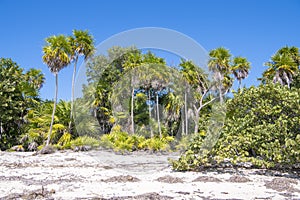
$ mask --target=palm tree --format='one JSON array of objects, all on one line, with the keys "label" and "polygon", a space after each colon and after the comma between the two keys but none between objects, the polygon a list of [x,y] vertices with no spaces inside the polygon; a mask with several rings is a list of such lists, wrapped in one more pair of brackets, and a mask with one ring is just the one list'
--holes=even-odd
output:
[{"label": "palm tree", "polygon": [[[216,99],[214,98],[208,97],[207,93],[208,94],[211,88],[207,75],[202,69],[190,61],[186,61],[182,60],[180,64],[182,68],[181,72],[182,70],[183,77],[189,85],[193,88],[195,92],[194,96],[195,100],[196,100],[194,106],[193,104],[194,114],[194,120],[195,124],[194,131],[195,134],[198,133],[199,126],[200,112],[203,108],[204,107]],[[187,133],[187,118],[185,123],[186,129],[186,135]],[[223,79],[223,85],[226,79]],[[185,109],[185,113],[187,113],[187,109]],[[187,104],[186,100],[185,102],[185,106]],[[223,86],[224,87],[227,88],[227,86]],[[186,92],[185,95],[186,97]]]},{"label": "palm tree", "polygon": [[34,89],[38,89],[37,90],[41,88],[45,81],[45,77],[44,76],[41,72],[41,70],[32,68],[30,69],[28,69],[30,70],[26,72],[25,77],[25,78],[28,82],[28,83],[32,85]]},{"label": "palm tree", "polygon": [[222,48],[224,47],[219,47],[219,48],[211,50],[209,54],[210,58],[208,65],[210,70],[215,73],[217,82],[218,82],[218,87],[219,93],[220,103],[223,103],[223,98],[222,94],[223,84],[224,75],[225,75],[229,73],[230,65],[230,59],[231,55],[228,49]]},{"label": "palm tree", "polygon": [[158,130],[160,138],[162,138],[162,133],[161,122],[159,104],[159,98],[162,94],[164,89],[165,90],[168,86],[172,75],[170,68],[168,66],[160,64],[151,64],[149,65],[151,69],[152,70],[153,70],[151,86],[155,94],[155,100],[156,110],[157,120]]},{"label": "palm tree", "polygon": [[55,79],[56,85],[55,90],[54,103],[50,128],[46,145],[47,146],[49,145],[52,132],[53,124],[57,101],[58,87],[58,74],[60,70],[67,66],[70,62],[71,47],[69,41],[67,37],[63,35],[59,35],[57,36],[53,36],[46,38],[46,44],[43,48],[43,54],[44,54],[42,58],[44,63],[47,64],[47,65],[51,72],[55,75]]},{"label": "palm tree", "polygon": [[134,73],[133,69],[135,69],[142,64],[142,56],[140,52],[141,51],[132,51],[134,52],[129,52],[123,65],[124,66],[124,70],[129,72],[131,77],[130,76],[131,87],[132,85],[131,92],[131,113],[131,129],[133,135],[135,133],[134,124],[134,95],[135,89],[134,85],[135,85],[134,77]]},{"label": "palm tree", "polygon": [[250,65],[246,58],[242,57],[235,57],[233,60],[233,65],[231,69],[235,78],[238,80],[239,84],[239,89],[241,89],[241,81],[247,77],[249,73]]},{"label": "palm tree", "polygon": [[142,68],[144,68],[144,72],[141,77],[144,87],[145,90],[147,94],[148,107],[149,121],[150,133],[152,139],[154,136],[152,128],[152,124],[151,107],[151,93],[154,92],[154,89],[151,84],[155,79],[156,75],[156,68],[159,67],[159,68],[166,65],[166,63],[164,59],[158,57],[150,51],[147,52],[147,53],[143,55],[143,63],[145,64],[149,64],[145,67]]},{"label": "palm tree", "polygon": [[294,47],[291,48],[285,47],[277,51],[276,54],[271,57],[271,61],[264,64],[269,67],[263,74],[263,77],[270,80],[271,78],[274,83],[279,83],[282,85],[287,85],[290,89],[290,84],[292,83],[293,79],[293,78],[297,73],[299,71],[298,67],[299,57],[299,49],[298,51],[298,55],[295,51],[298,49]]},{"label": "palm tree", "polygon": [[74,96],[76,69],[79,56],[84,56],[84,60],[86,60],[93,55],[95,51],[94,40],[92,36],[93,35],[90,35],[88,31],[77,30],[73,30],[73,37],[69,38],[72,50],[71,55],[71,60],[74,61],[73,75],[72,78],[72,87],[71,106],[70,115],[69,130],[71,133],[71,127],[73,115],[74,103]]},{"label": "palm tree", "polygon": [[278,51],[279,54],[285,54],[290,56],[294,61],[297,65],[298,67],[300,64],[300,53],[298,48],[294,46],[290,47],[286,46],[287,47],[284,47],[279,50]]},{"label": "palm tree", "polygon": [[25,78],[24,76],[25,82],[25,83],[23,86],[23,93],[24,97],[30,101],[30,102],[35,104],[39,102],[39,91],[45,81],[45,77],[44,76],[41,72],[41,70],[30,68],[25,74]]}]

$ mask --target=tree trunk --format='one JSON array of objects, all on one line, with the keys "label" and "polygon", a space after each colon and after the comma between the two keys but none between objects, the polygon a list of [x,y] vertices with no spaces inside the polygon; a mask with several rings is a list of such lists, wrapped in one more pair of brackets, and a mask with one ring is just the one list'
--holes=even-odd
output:
[{"label": "tree trunk", "polygon": [[185,135],[189,134],[188,133],[188,116],[187,101],[187,93],[186,90],[184,95],[185,95],[184,99],[185,97],[185,104],[184,102],[185,112],[184,110],[185,116]]},{"label": "tree trunk", "polygon": [[181,122],[182,120],[182,134],[180,135],[184,136],[185,134],[185,119],[182,111]]},{"label": "tree trunk", "polygon": [[161,127],[160,121],[159,110],[159,104],[157,103],[159,103],[158,99],[159,101],[158,96],[158,91],[156,94],[156,101],[157,113],[157,117],[158,127],[160,138],[162,138]]},{"label": "tree trunk", "polygon": [[78,57],[77,55],[75,59],[74,66],[72,80],[72,87],[71,102],[70,118],[69,126],[68,129],[69,129],[69,133],[73,132],[72,131],[71,129],[72,125],[73,112],[74,108],[74,98],[75,82],[76,70],[78,58]]},{"label": "tree trunk", "polygon": [[134,110],[134,87],[132,88],[131,99],[131,124],[132,134],[136,133],[135,132],[134,127],[134,112],[133,114]]},{"label": "tree trunk", "polygon": [[151,138],[153,138],[154,137],[151,123],[151,106],[150,102],[151,104],[150,93],[150,89],[148,92],[148,99],[149,103],[148,107],[149,113],[149,120],[150,134]]},{"label": "tree trunk", "polygon": [[52,133],[53,125],[54,121],[54,117],[56,109],[57,100],[58,90],[58,73],[56,73],[55,76],[56,83],[55,90],[54,104],[53,108],[52,117],[51,121],[50,128],[47,141],[46,144],[47,147],[49,145]]},{"label": "tree trunk", "polygon": [[222,89],[222,83],[221,72],[218,72],[219,86],[218,88],[219,90],[220,104],[224,103],[223,102]]},{"label": "tree trunk", "polygon": [[2,120],[0,123],[0,140],[2,137],[3,128],[2,125]]},{"label": "tree trunk", "polygon": [[199,125],[199,117],[200,109],[198,110],[197,108],[195,111],[195,121],[194,119],[195,124],[194,133],[197,134],[198,133]]},{"label": "tree trunk", "polygon": [[238,80],[239,84],[239,88],[241,92],[242,87],[241,89],[241,80]]}]

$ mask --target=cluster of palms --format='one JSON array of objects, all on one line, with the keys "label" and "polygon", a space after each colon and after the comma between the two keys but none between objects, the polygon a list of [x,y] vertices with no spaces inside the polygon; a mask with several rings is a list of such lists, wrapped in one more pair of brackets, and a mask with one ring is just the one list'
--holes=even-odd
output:
[{"label": "cluster of palms", "polygon": [[55,92],[53,111],[51,121],[50,128],[46,145],[49,145],[52,132],[57,101],[58,87],[58,75],[59,71],[66,67],[71,63],[74,62],[74,69],[72,81],[72,99],[71,106],[69,127],[69,131],[71,131],[71,126],[73,111],[74,91],[74,87],[76,71],[76,67],[78,60],[79,56],[84,56],[84,60],[91,56],[94,52],[95,47],[94,46],[94,42],[93,38],[88,31],[74,30],[73,32],[73,36],[67,36],[63,35],[53,36],[46,38],[46,45],[43,49],[43,62],[48,66],[50,70],[55,76],[56,83]]},{"label": "cluster of palms", "polygon": [[[209,82],[206,74],[197,66],[190,61],[182,61],[180,65],[183,77],[188,84],[194,89],[196,102],[193,106],[194,111],[193,116],[195,127],[193,132],[197,133],[199,129],[199,125],[200,111],[206,106],[217,98],[209,95],[213,87],[218,87],[220,102],[223,103],[223,97],[228,91],[232,85],[232,79],[229,75],[233,74],[239,82],[241,87],[241,80],[247,77],[249,71],[250,65],[246,58],[240,57],[235,57],[231,62],[231,56],[228,49],[221,47],[210,51],[209,69],[215,74],[215,83]],[[74,37],[66,37],[62,35],[58,36],[53,36],[46,39],[48,45],[43,49],[44,53],[43,60],[49,67],[56,77],[56,90],[51,123],[47,143],[48,146],[51,137],[57,98],[57,76],[59,71],[63,68],[67,66],[73,61],[74,63],[74,69],[72,85],[72,96],[71,107],[73,108],[74,95],[74,79],[76,71],[76,66],[79,55],[84,55],[86,58],[92,54],[94,50],[92,37],[86,32],[80,31],[74,31]],[[156,107],[156,114],[158,130],[160,137],[162,137],[162,131],[159,113],[159,91],[166,87],[168,80],[165,78],[169,75],[161,76],[163,73],[158,67],[155,72],[148,73],[147,78],[144,78],[143,86],[150,102],[150,92],[155,87]],[[130,72],[138,70],[138,66],[149,64],[155,64],[166,65],[165,61],[151,53],[142,56],[139,51],[131,49],[128,53],[118,56],[127,58],[121,62],[125,72]],[[184,116],[182,126],[184,135],[188,133],[188,115],[186,98],[187,94],[185,90],[184,99],[183,103],[180,97],[169,94],[167,97],[169,101],[165,106],[169,117],[178,119],[181,106],[185,106]],[[133,74],[130,81],[131,95],[130,118],[130,128],[127,132],[135,133],[134,107],[134,98],[137,89],[134,85],[135,78]],[[71,130],[71,125],[73,109],[71,108],[69,128],[69,133]],[[150,105],[148,102],[149,112],[149,119],[151,119],[151,110]],[[150,77],[150,74],[155,74],[156,78]],[[150,127],[151,137],[153,137],[153,131]],[[100,105],[106,100],[99,100]],[[147,85],[150,86],[147,90]]]},{"label": "cluster of palms", "polygon": [[[249,72],[250,64],[245,57],[236,57],[232,60],[228,49],[222,48],[213,49],[210,53],[210,60],[208,64],[216,79],[213,81],[208,80],[208,75],[198,66],[191,61],[183,60],[182,58],[180,65],[174,68],[167,66],[165,60],[155,55],[151,52],[143,54],[138,49],[130,48],[113,47],[108,50],[108,55],[101,55],[94,57],[93,61],[87,64],[87,74],[89,82],[84,93],[87,98],[94,94],[95,100],[89,103],[86,107],[91,107],[96,113],[95,115],[100,123],[105,124],[107,128],[103,128],[103,133],[110,133],[111,127],[119,122],[111,119],[119,115],[125,121],[123,129],[132,134],[140,132],[135,125],[141,126],[146,125],[151,137],[155,136],[153,132],[154,128],[161,139],[163,130],[167,128],[167,133],[171,136],[180,123],[182,130],[182,135],[188,134],[189,119],[193,119],[194,129],[194,133],[198,133],[199,127],[200,111],[215,100],[219,98],[223,104],[223,98],[232,86],[232,73],[241,84],[242,79],[246,78]],[[127,105],[122,105],[127,109],[118,111],[120,102],[124,100],[124,96],[131,102]],[[214,96],[213,93],[218,93],[215,88],[219,88],[219,97]],[[130,115],[123,117],[123,112],[128,112]],[[192,105],[189,105],[188,98],[192,98]],[[170,83],[177,82],[178,85],[174,87]],[[122,96],[121,100],[117,98],[116,94]],[[140,103],[142,96],[146,102]],[[112,110],[120,112],[114,115]],[[103,76],[98,76],[100,70]],[[166,120],[163,125],[162,118]],[[148,106],[148,110],[144,109]],[[154,116],[155,120],[151,120]]]},{"label": "cluster of palms", "polygon": [[[208,63],[209,69],[213,74],[214,81],[208,81],[208,75],[200,68],[191,62],[183,60],[180,64],[180,72],[188,85],[193,89],[195,101],[192,106],[193,112],[193,118],[195,126],[194,132],[197,133],[199,130],[200,111],[206,106],[218,98],[222,104],[224,101],[224,97],[232,86],[233,82],[232,74],[238,82],[240,91],[242,86],[241,82],[248,76],[250,68],[250,62],[244,57],[237,56],[233,58],[228,49],[221,47],[211,50],[209,53],[210,58]],[[53,36],[46,39],[47,44],[43,49],[43,60],[48,66],[51,72],[55,74],[56,80],[54,103],[49,133],[46,145],[49,145],[52,132],[57,101],[58,83],[58,74],[60,70],[74,62],[74,68],[72,82],[72,96],[70,114],[69,128],[68,132],[72,132],[73,103],[74,99],[74,84],[77,64],[79,56],[83,56],[86,59],[93,55],[95,49],[93,37],[86,31],[73,30],[73,36],[68,37],[63,35]],[[151,92],[155,93],[156,116],[159,135],[162,137],[162,131],[159,113],[159,91],[167,89],[168,75],[162,77],[163,71],[157,69],[150,73],[144,80],[142,89],[137,87],[135,75],[139,73],[146,77],[145,72],[141,73],[137,71],[145,70],[139,66],[153,64],[166,65],[164,59],[157,57],[151,53],[143,55],[138,50],[130,49],[129,53],[127,52],[114,59],[112,63],[121,64],[117,70],[126,72],[131,73],[129,90],[130,96],[130,125],[129,132],[135,134],[135,105],[134,100],[138,93],[137,91],[144,91],[147,102],[152,101]],[[295,47],[284,47],[277,52],[266,65],[270,67],[263,74],[262,82],[266,82],[271,80],[276,83],[290,87],[294,77],[300,72],[298,68],[300,61],[299,50]],[[165,111],[170,119],[179,119],[181,106],[185,106],[185,116],[181,116],[182,122],[182,128],[184,133],[188,133],[187,110],[187,95],[188,90],[186,90],[183,99],[171,93],[166,96]],[[100,108],[110,109],[100,104],[107,101],[108,96],[105,95],[109,89],[102,85],[102,89],[90,90],[103,97],[95,100],[94,105],[98,103]],[[149,116],[149,121],[151,118],[151,106],[148,102]],[[211,91],[217,91],[218,97],[213,95]],[[108,70],[108,74],[113,74],[113,79],[109,81],[115,80],[114,74]],[[150,78],[150,74],[155,74],[155,78]],[[153,137],[153,131],[150,127],[151,137]],[[106,119],[111,121],[111,116]],[[97,112],[95,116],[100,115]],[[92,66],[96,68],[100,66]]]},{"label": "cluster of palms", "polygon": [[271,57],[271,61],[267,62],[265,65],[269,67],[263,74],[263,79],[262,79],[264,82],[272,80],[275,83],[279,83],[282,85],[287,85],[290,89],[290,86],[293,81],[293,80],[299,72],[300,59],[299,50],[297,47],[287,47],[287,46],[280,49]]},{"label": "cluster of palms", "polygon": [[222,47],[210,51],[209,56],[211,57],[209,61],[208,65],[210,69],[211,70],[216,73],[216,77],[215,78],[220,84],[219,90],[220,100],[222,103],[223,99],[222,94],[229,89],[232,84],[230,76],[232,72],[234,76],[239,82],[239,88],[241,88],[241,81],[247,77],[249,73],[250,65],[246,58],[238,56],[239,57],[234,57],[232,61],[231,60],[231,55],[228,49],[226,49]]}]

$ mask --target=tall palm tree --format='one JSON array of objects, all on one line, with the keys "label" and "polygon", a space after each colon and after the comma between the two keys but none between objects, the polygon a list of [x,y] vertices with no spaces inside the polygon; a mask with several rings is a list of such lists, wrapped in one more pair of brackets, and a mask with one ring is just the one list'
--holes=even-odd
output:
[{"label": "tall palm tree", "polygon": [[62,35],[57,35],[59,36],[53,36],[46,38],[46,44],[43,48],[43,54],[44,54],[42,58],[44,63],[47,65],[51,72],[55,75],[55,79],[56,85],[55,90],[54,103],[50,128],[46,145],[47,146],[49,145],[53,127],[54,118],[56,107],[57,102],[58,86],[58,74],[60,70],[67,66],[70,62],[71,47],[69,41],[69,40],[66,36]]},{"label": "tall palm tree", "polygon": [[160,138],[162,138],[162,134],[161,121],[159,105],[159,98],[162,94],[163,92],[168,86],[172,78],[172,72],[170,68],[168,66],[160,64],[150,64],[152,65],[148,65],[152,68],[153,72],[153,79],[151,83],[151,86],[155,94],[155,100],[156,110],[157,120],[158,130]]},{"label": "tall palm tree", "polygon": [[284,47],[277,51],[276,54],[271,57],[271,61],[264,64],[269,67],[263,74],[263,76],[267,79],[271,79],[275,83],[279,83],[282,85],[287,85],[290,89],[290,86],[291,82],[292,84],[293,78],[297,73],[299,71],[298,66],[299,49],[297,54],[296,52],[297,48],[293,47],[292,48]]},{"label": "tall palm tree", "polygon": [[239,84],[239,88],[241,89],[241,81],[247,77],[249,73],[250,65],[246,58],[242,57],[235,57],[233,60],[233,65],[231,69],[235,78],[238,80]]},{"label": "tall palm tree", "polygon": [[230,61],[231,55],[228,49],[221,47],[219,47],[219,48],[211,50],[209,53],[210,59],[208,63],[209,69],[213,72],[215,73],[217,82],[218,82],[218,87],[219,93],[220,103],[223,103],[223,98],[222,94],[223,84],[224,75],[228,74],[230,70]]},{"label": "tall palm tree", "polygon": [[[154,88],[152,88],[151,84],[153,80],[155,80],[156,75],[156,71],[155,69],[160,65],[165,66],[166,64],[165,60],[162,58],[157,57],[157,56],[150,51],[147,52],[147,53],[143,55],[143,63],[144,63],[148,64],[148,68],[147,66],[145,71],[143,71],[147,74],[142,75],[142,80],[146,82],[144,82],[144,87],[147,94],[149,120],[150,134],[152,139],[154,136],[152,128],[152,124],[151,107],[151,93],[154,92]],[[153,65],[156,67],[151,67],[150,68],[151,64],[156,64],[158,65]]]},{"label": "tall palm tree", "polygon": [[133,52],[129,52],[125,61],[124,66],[124,70],[129,72],[131,77],[130,76],[131,86],[131,112],[130,110],[131,116],[131,129],[133,135],[135,133],[134,124],[134,95],[135,89],[134,84],[135,86],[134,79],[134,73],[133,69],[135,69],[142,64],[142,56],[140,52],[141,51],[135,51]]},{"label": "tall palm tree", "polygon": [[76,69],[79,56],[84,56],[84,60],[86,60],[93,55],[95,51],[94,40],[92,35],[87,31],[77,30],[73,30],[73,34],[74,35],[69,38],[72,50],[71,53],[71,59],[74,63],[73,73],[72,80],[72,90],[71,105],[70,118],[69,127],[69,131],[71,131],[71,127],[73,114],[74,104],[74,96]]}]

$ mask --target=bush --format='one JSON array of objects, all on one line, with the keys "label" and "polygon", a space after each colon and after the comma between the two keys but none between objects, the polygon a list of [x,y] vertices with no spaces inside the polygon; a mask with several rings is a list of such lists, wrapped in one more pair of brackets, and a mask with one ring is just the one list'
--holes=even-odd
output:
[{"label": "bush", "polygon": [[116,126],[112,131],[110,134],[106,134],[102,136],[100,140],[100,144],[102,147],[115,149],[113,150],[118,151],[122,151],[149,150],[157,151],[162,150],[168,150],[170,146],[169,147],[169,143],[173,141],[175,139],[173,137],[169,136],[161,138],[157,137],[147,139],[143,136],[137,135],[131,135],[125,132],[120,131],[120,127]]},{"label": "bush", "polygon": [[70,133],[66,132],[60,137],[60,139],[58,141],[57,145],[59,149],[67,149],[71,148],[71,139],[72,135]]},{"label": "bush", "polygon": [[164,150],[162,151],[168,150],[170,149],[169,140],[164,138],[154,137],[146,140],[141,143],[140,142],[139,148],[142,149],[156,151]]},{"label": "bush", "polygon": [[200,151],[199,147],[201,146],[203,139],[200,137],[196,137],[191,144],[188,150],[176,161],[172,161],[174,170],[187,170],[196,169],[202,166],[210,166],[215,164],[229,161],[233,165],[247,162],[251,162],[253,166],[265,168],[280,168],[289,167],[299,162],[300,154],[300,131],[299,127],[300,117],[300,90],[295,88],[289,89],[285,86],[281,86],[277,84],[269,84],[250,88],[234,94],[234,98],[227,102],[227,110],[226,121],[220,137],[217,143],[211,151],[207,153],[203,153],[199,155]]},{"label": "bush", "polygon": [[75,139],[70,141],[70,145],[73,150],[76,147],[89,146],[93,148],[98,147],[100,145],[100,141],[92,137],[86,136],[80,136]]}]

